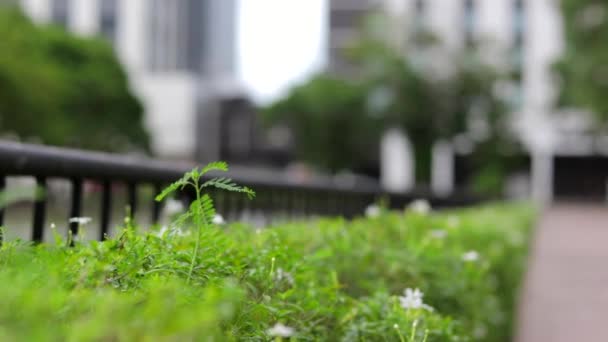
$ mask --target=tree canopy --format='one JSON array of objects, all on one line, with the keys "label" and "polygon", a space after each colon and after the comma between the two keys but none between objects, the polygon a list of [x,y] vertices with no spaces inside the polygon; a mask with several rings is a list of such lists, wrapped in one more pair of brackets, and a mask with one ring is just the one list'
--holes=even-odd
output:
[{"label": "tree canopy", "polygon": [[126,74],[117,60],[109,43],[100,38],[78,38],[55,26],[36,26],[13,6],[0,6],[0,76],[0,133],[4,135],[15,135],[26,141],[37,141],[48,144],[111,151],[148,150],[148,136],[143,126],[143,106],[130,91]]},{"label": "tree canopy", "polygon": [[605,128],[608,121],[608,64],[608,46],[606,42],[608,38],[608,4],[602,0],[562,0],[561,5],[565,26],[566,50],[564,55],[557,65],[557,70],[561,80],[560,105],[579,107],[593,112],[598,120]]},{"label": "tree canopy", "polygon": [[321,74],[314,77],[307,82],[293,88],[288,95],[264,109],[264,120],[271,124],[279,123],[287,125],[291,129],[295,139],[295,147],[298,158],[320,168],[331,171],[360,167],[371,159],[376,152],[374,140],[377,133],[376,122],[365,112],[365,89],[359,84],[328,75]]},{"label": "tree canopy", "polygon": [[[479,174],[496,173],[502,166],[500,151],[511,142],[508,126],[508,107],[504,99],[496,93],[495,86],[503,77],[493,68],[485,64],[473,54],[455,54],[449,58],[449,69],[434,74],[435,64],[430,61],[424,68],[425,50],[440,45],[439,41],[426,32],[415,38],[417,46],[394,46],[386,37],[387,28],[377,29],[363,29],[360,39],[346,52],[351,59],[355,72],[347,75],[321,74],[294,88],[285,98],[278,101],[266,110],[266,118],[273,122],[284,121],[294,131],[297,158],[319,167],[356,169],[363,162],[376,160],[379,142],[386,129],[395,127],[403,130],[411,141],[416,163],[415,175],[420,184],[427,182],[430,177],[432,146],[439,140],[451,141],[458,136],[466,136],[474,146],[471,160],[479,168]],[[486,166],[493,171],[485,173]],[[492,191],[498,188],[494,182]]]}]

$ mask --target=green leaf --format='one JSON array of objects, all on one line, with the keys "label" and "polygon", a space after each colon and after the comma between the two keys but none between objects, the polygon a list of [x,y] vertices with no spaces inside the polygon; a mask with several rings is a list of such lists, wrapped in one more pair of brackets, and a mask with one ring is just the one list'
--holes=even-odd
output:
[{"label": "green leaf", "polygon": [[215,212],[214,204],[211,198],[208,194],[204,194],[201,200],[202,202],[201,209],[202,207],[202,213],[205,219],[208,224],[212,223],[216,215],[216,210]]},{"label": "green leaf", "polygon": [[160,202],[170,194],[179,189],[183,189],[187,185],[189,184],[189,180],[193,178],[193,175],[198,175],[198,171],[196,167],[193,170],[184,174],[184,176],[167,187],[159,194],[155,198],[156,201]]},{"label": "green leaf", "polygon": [[196,200],[191,203],[189,212],[195,214],[200,212],[201,217],[206,224],[211,224],[216,214],[212,198],[208,194],[204,194],[200,200]]},{"label": "green leaf", "polygon": [[187,213],[182,214],[173,221],[173,225],[176,227],[184,227],[186,222],[186,221],[192,217],[192,212],[190,211],[185,212]]},{"label": "green leaf", "polygon": [[195,168],[189,172],[190,176],[190,179],[194,180],[198,180],[202,174],[199,172],[198,168]]},{"label": "green leaf", "polygon": [[212,162],[208,164],[202,169],[201,174],[201,175],[205,175],[207,173],[211,171],[218,171],[227,172],[228,170],[228,166],[226,162],[220,161],[216,161],[218,162]]},{"label": "green leaf", "polygon": [[255,192],[251,189],[245,186],[240,186],[233,182],[232,179],[224,177],[220,177],[218,178],[214,178],[205,182],[202,186],[204,188],[208,187],[212,187],[233,192],[245,193],[249,199],[255,198]]}]

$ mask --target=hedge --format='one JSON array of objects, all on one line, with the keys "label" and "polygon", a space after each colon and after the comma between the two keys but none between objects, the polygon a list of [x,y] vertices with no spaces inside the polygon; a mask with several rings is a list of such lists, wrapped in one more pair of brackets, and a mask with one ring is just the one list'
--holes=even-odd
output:
[{"label": "hedge", "polygon": [[369,208],[368,216],[350,221],[338,217],[279,224],[264,230],[241,224],[218,225],[200,231],[202,244],[190,280],[188,274],[196,233],[185,226],[143,231],[128,220],[119,235],[104,242],[78,241],[72,247],[56,233],[54,243],[35,245],[18,241],[6,242],[0,249],[0,340],[73,341],[248,341],[286,340],[361,341],[510,341],[515,301],[525,264],[530,230],[534,217],[533,210],[521,205],[493,205],[448,212],[428,212],[421,204],[400,212],[389,212],[377,207]]}]

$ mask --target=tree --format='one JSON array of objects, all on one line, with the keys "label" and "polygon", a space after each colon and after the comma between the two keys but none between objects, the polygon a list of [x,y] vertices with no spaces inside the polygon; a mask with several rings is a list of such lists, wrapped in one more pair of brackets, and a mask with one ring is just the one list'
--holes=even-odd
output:
[{"label": "tree", "polygon": [[[511,140],[506,120],[508,109],[506,103],[494,92],[495,84],[503,78],[495,68],[483,63],[474,52],[455,54],[443,49],[441,41],[428,31],[418,30],[410,37],[398,36],[396,40],[386,32],[392,32],[390,24],[396,22],[381,14],[369,16],[359,41],[350,49],[350,54],[370,92],[372,103],[378,103],[369,107],[375,115],[380,118],[385,128],[400,127],[408,136],[413,146],[416,168],[415,172],[418,183],[429,182],[433,144],[441,140],[450,141],[460,135],[470,136],[471,141],[476,147],[471,158],[481,172],[487,167],[481,161],[492,157],[488,152],[488,146],[504,149]],[[481,122],[484,132],[471,132],[471,121]],[[398,27],[398,32],[405,31],[403,27]]]},{"label": "tree", "polygon": [[606,42],[608,35],[608,6],[605,1],[597,0],[562,0],[561,5],[565,26],[566,50],[562,59],[557,63],[556,68],[561,79],[561,91],[559,105],[579,107],[593,112],[601,125],[597,125],[598,128],[605,128],[608,121],[608,76],[608,46]]},{"label": "tree", "polygon": [[263,110],[265,121],[269,124],[286,124],[294,134],[296,154],[298,158],[322,169],[334,172],[346,169],[361,167],[372,158],[376,151],[377,132],[376,123],[365,111],[365,90],[361,85],[331,76],[321,74],[300,85],[293,88],[286,97],[270,105]]},{"label": "tree", "polygon": [[129,90],[127,76],[114,55],[111,46],[101,39],[91,39],[79,38],[69,34],[59,27],[49,26],[37,27],[13,7],[0,6],[0,51],[0,133],[16,135],[25,140],[33,139],[49,144],[110,151],[148,150],[148,136],[143,126],[143,106]]},{"label": "tree", "polygon": [[[313,164],[333,170],[344,168],[352,169],[376,157],[380,138],[388,128],[400,128],[408,135],[413,148],[416,168],[415,172],[418,184],[429,182],[433,147],[439,140],[452,141],[458,136],[467,136],[475,147],[470,159],[476,170],[474,183],[476,189],[484,192],[495,191],[506,169],[505,158],[500,153],[513,147],[508,127],[508,106],[495,92],[495,84],[503,78],[495,69],[483,63],[472,54],[450,56],[448,69],[435,73],[436,63],[420,63],[436,53],[441,42],[425,31],[413,38],[415,49],[387,39],[388,28],[381,26],[391,20],[377,20],[378,16],[371,16],[358,40],[348,51],[355,73],[347,75],[318,75],[307,83],[293,89],[288,96],[266,109],[266,117],[272,122],[283,121],[295,132],[297,153],[300,158]],[[471,122],[481,123],[482,129],[472,129]]]}]

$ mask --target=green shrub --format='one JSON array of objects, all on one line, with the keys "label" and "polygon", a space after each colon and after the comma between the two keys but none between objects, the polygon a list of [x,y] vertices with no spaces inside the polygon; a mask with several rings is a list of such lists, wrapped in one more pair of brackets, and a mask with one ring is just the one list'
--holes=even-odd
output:
[{"label": "green shrub", "polygon": [[[141,232],[130,224],[116,237],[104,242],[77,242],[74,248],[57,236],[57,243],[32,246],[22,242],[7,242],[0,250],[0,309],[0,340],[92,341],[135,340],[271,340],[271,333],[292,333],[297,340],[461,341],[466,340],[509,341],[513,308],[524,265],[532,213],[522,206],[498,205],[443,213],[399,212],[381,212],[378,216],[347,221],[340,218],[282,224],[271,229],[257,230],[238,224],[221,227],[206,224],[203,229],[188,230],[187,224],[159,232]],[[405,288],[418,288],[424,293],[423,304],[415,291],[400,300]],[[202,242],[196,257],[195,268],[190,268],[198,233]],[[275,326],[279,322],[287,327]]]},{"label": "green shrub", "polygon": [[365,166],[377,156],[380,127],[379,123],[365,111],[366,91],[360,84],[324,74],[319,74],[304,83],[292,88],[286,96],[263,109],[263,118],[267,125],[284,124],[292,130],[294,137],[296,157],[300,160],[324,170],[333,172]]},{"label": "green shrub", "polygon": [[48,144],[111,151],[128,151],[132,150],[147,151],[149,147],[149,137],[144,127],[143,106],[130,90],[126,74],[116,57],[109,43],[99,38],[81,38],[70,34],[61,28],[53,26],[37,26],[16,9],[7,6],[0,1],[0,52],[0,129],[0,134],[15,135],[24,140],[33,140]]},{"label": "green shrub", "polygon": [[578,108],[592,112],[596,122],[588,127],[591,131],[602,132],[606,130],[608,121],[608,101],[606,97],[608,90],[608,70],[605,63],[608,58],[608,48],[605,43],[608,36],[608,22],[605,18],[605,13],[608,9],[607,3],[603,1],[587,0],[561,0],[559,4],[563,18],[565,46],[562,56],[555,65],[554,81],[558,84],[560,91],[557,106],[569,108]]}]

